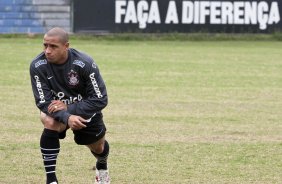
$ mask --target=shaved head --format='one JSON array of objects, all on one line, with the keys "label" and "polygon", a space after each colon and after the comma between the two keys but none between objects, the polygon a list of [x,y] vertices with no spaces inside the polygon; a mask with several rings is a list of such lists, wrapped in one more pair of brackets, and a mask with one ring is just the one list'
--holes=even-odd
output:
[{"label": "shaved head", "polygon": [[69,41],[68,34],[64,29],[57,27],[51,29],[44,35],[46,36],[53,37],[55,36],[59,38],[59,39],[63,44],[68,42]]},{"label": "shaved head", "polygon": [[51,29],[44,35],[43,42],[44,52],[48,62],[56,64],[62,64],[66,62],[68,57],[69,42],[68,41],[68,34],[66,31],[61,28],[57,27]]}]

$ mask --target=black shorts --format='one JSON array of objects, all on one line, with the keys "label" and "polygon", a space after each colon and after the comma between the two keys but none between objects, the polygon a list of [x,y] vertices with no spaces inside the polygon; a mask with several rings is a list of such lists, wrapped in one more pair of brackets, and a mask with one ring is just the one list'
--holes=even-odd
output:
[{"label": "black shorts", "polygon": [[101,120],[93,122],[89,122],[89,126],[88,124],[87,127],[79,130],[73,130],[74,135],[74,139],[77,144],[82,145],[88,145],[96,142],[101,139],[105,135],[106,131],[106,128],[102,118]]},{"label": "black shorts", "polygon": [[[102,118],[99,120],[92,121],[88,123],[87,122],[87,127],[83,128],[79,130],[73,130],[74,135],[74,139],[77,144],[82,145],[88,145],[96,142],[101,139],[105,135],[106,131],[106,127],[104,123]],[[68,128],[67,129],[59,134],[60,139],[63,139],[65,136],[66,132]]]}]

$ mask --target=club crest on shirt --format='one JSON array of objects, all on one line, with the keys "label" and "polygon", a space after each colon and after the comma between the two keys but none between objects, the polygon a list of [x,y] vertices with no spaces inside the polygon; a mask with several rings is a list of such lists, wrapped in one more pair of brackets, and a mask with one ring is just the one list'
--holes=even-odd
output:
[{"label": "club crest on shirt", "polygon": [[72,70],[68,73],[68,81],[69,85],[74,86],[76,86],[79,82],[79,80],[77,72],[76,72]]}]

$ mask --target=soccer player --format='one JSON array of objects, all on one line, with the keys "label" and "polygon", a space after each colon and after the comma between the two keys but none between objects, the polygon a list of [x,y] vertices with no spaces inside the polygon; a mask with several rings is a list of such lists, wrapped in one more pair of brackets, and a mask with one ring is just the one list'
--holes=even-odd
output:
[{"label": "soccer player", "polygon": [[102,184],[106,184],[110,183],[109,172],[107,166],[107,160],[109,152],[109,143],[105,140],[106,128],[103,119],[102,111],[106,106],[108,102],[108,98],[105,84],[99,71],[98,67],[91,57],[81,52],[69,47],[68,35],[66,31],[57,27],[51,29],[44,35],[43,42],[43,52],[38,55],[30,64],[30,71],[31,83],[36,105],[40,110],[40,118],[44,126],[40,141],[40,146],[47,179],[46,184],[57,184],[58,182],[56,175],[56,160],[60,150],[60,143],[59,139],[64,139],[66,135],[66,131],[70,128],[73,132],[75,142],[80,145],[86,145],[97,159],[96,164],[96,174],[95,183]]}]

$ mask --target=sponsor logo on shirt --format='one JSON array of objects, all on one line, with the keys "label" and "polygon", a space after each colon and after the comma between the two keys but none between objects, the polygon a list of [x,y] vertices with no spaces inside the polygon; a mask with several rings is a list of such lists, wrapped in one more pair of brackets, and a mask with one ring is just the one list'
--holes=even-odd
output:
[{"label": "sponsor logo on shirt", "polygon": [[45,98],[41,83],[39,78],[36,74],[34,77],[36,81],[36,85],[39,95],[40,100],[39,103],[44,103],[45,102]]},{"label": "sponsor logo on shirt", "polygon": [[98,98],[102,98],[103,96],[100,91],[98,84],[95,78],[95,74],[93,71],[93,73],[89,75],[91,81],[95,92]]},{"label": "sponsor logo on shirt", "polygon": [[35,68],[39,67],[40,65],[47,64],[47,60],[45,59],[41,60],[40,60],[35,63]]},{"label": "sponsor logo on shirt", "polygon": [[73,103],[81,101],[83,98],[81,94],[79,94],[76,96],[71,96],[68,98],[66,98],[66,96],[64,92],[56,92],[52,90],[52,92],[54,96],[54,100],[59,100],[65,103],[66,105],[73,104]]},{"label": "sponsor logo on shirt", "polygon": [[82,69],[83,67],[84,69],[85,63],[79,60],[75,60],[74,59],[73,64],[80,66]]},{"label": "sponsor logo on shirt", "polygon": [[92,67],[96,69],[97,67],[95,63],[93,61],[92,66]]}]

